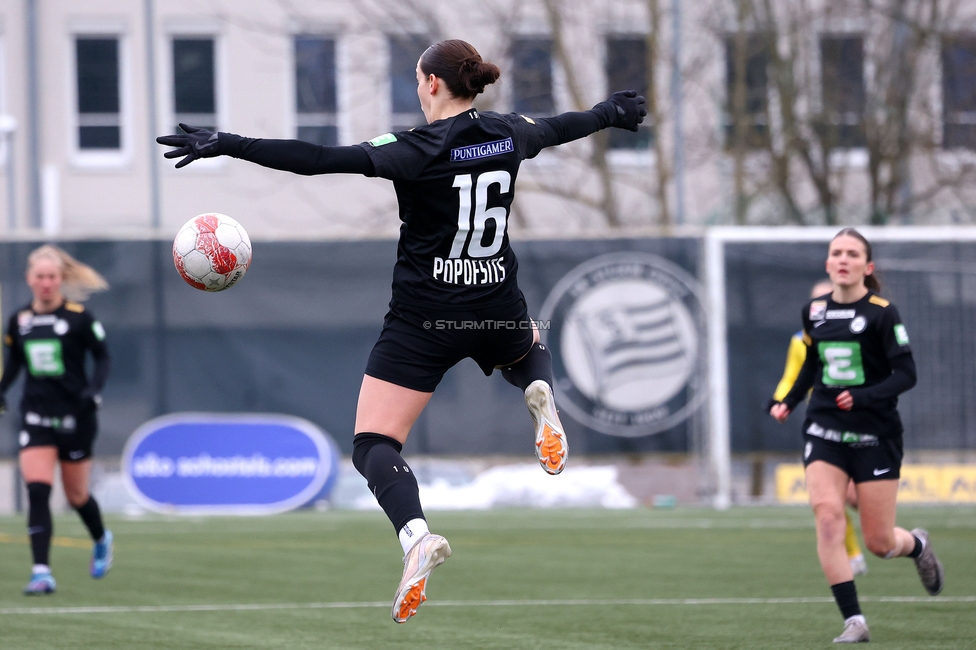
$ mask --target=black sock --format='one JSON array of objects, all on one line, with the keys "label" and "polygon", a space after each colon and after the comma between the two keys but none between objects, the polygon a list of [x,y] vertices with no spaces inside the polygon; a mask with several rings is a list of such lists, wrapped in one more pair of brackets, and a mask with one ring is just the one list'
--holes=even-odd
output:
[{"label": "black sock", "polygon": [[831,590],[843,617],[845,620],[853,616],[862,614],[858,602],[855,584],[852,580],[833,585],[831,585]]},{"label": "black sock", "polygon": [[98,504],[90,494],[88,500],[81,506],[76,506],[75,509],[88,529],[93,540],[97,542],[104,536],[104,528]]},{"label": "black sock", "polygon": [[552,361],[552,356],[548,347],[540,343],[535,343],[525,357],[515,364],[502,369],[502,375],[505,380],[524,391],[532,382],[541,379],[546,381],[551,388],[553,384]]},{"label": "black sock", "polygon": [[918,537],[913,535],[915,542],[913,550],[909,553],[907,557],[913,558],[918,558],[922,552],[924,547],[922,541]]},{"label": "black sock", "polygon": [[49,553],[53,527],[49,501],[52,488],[49,484],[38,482],[27,483],[29,507],[28,520],[28,534],[30,538],[34,564],[49,565]]},{"label": "black sock", "polygon": [[393,525],[398,534],[406,523],[416,518],[425,519],[419,497],[419,485],[413,473],[400,455],[402,445],[390,437],[374,433],[360,433],[355,435],[352,459],[355,467],[367,480],[368,486]]}]

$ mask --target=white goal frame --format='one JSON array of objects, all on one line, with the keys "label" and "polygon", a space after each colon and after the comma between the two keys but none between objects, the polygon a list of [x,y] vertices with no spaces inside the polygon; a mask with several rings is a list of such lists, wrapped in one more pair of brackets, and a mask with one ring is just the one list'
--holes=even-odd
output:
[{"label": "white goal frame", "polygon": [[[708,326],[708,392],[707,459],[714,486],[710,504],[717,510],[726,510],[732,505],[732,470],[729,399],[725,263],[725,244],[733,243],[822,242],[825,246],[843,226],[791,227],[738,227],[723,226],[706,229],[703,244]],[[886,226],[855,226],[870,242],[976,242],[976,226]]]}]

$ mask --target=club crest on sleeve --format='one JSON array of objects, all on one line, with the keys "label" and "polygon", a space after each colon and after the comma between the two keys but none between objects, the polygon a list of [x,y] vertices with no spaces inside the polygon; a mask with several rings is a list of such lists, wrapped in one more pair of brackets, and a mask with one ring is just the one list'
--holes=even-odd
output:
[{"label": "club crest on sleeve", "polygon": [[809,320],[814,321],[824,320],[826,313],[827,305],[827,301],[821,300],[815,300],[810,303]]},{"label": "club crest on sleeve", "polygon": [[398,141],[396,137],[393,133],[387,133],[368,141],[371,146],[377,147]]},{"label": "club crest on sleeve", "polygon": [[906,328],[903,324],[899,323],[894,326],[894,332],[896,340],[899,345],[909,345],[909,339]]}]

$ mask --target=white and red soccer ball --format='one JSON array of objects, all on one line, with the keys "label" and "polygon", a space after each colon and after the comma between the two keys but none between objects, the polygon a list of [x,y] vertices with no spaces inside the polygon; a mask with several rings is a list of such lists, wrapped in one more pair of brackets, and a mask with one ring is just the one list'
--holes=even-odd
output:
[{"label": "white and red soccer ball", "polygon": [[232,218],[218,213],[206,213],[194,217],[181,227],[174,240],[173,251],[174,264],[181,277],[190,285],[201,290],[213,292],[229,288],[241,279],[250,265],[252,252],[250,240],[244,228]]}]

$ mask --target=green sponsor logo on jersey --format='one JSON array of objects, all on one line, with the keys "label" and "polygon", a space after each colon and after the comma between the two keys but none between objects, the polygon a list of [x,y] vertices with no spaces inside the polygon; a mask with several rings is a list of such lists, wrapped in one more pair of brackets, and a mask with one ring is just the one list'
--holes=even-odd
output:
[{"label": "green sponsor logo on jersey", "polygon": [[105,338],[105,331],[103,325],[98,321],[94,321],[92,324],[92,331],[95,337],[99,341],[103,341]]},{"label": "green sponsor logo on jersey", "polygon": [[855,341],[827,341],[819,343],[818,350],[823,366],[822,384],[830,386],[850,386],[864,384],[865,378],[860,343]]},{"label": "green sponsor logo on jersey", "polygon": [[894,326],[894,332],[896,340],[899,345],[909,345],[909,339],[906,328],[903,324],[899,323]]},{"label": "green sponsor logo on jersey", "polygon": [[393,133],[387,133],[370,140],[369,142],[372,146],[377,147],[398,141],[396,137]]},{"label": "green sponsor logo on jersey", "polygon": [[63,360],[61,340],[56,339],[26,340],[23,346],[31,375],[35,377],[52,376],[62,376],[65,371]]}]

